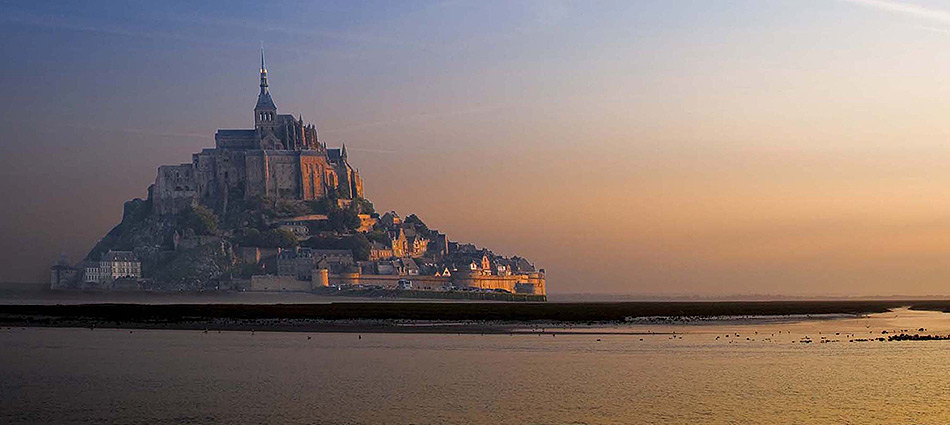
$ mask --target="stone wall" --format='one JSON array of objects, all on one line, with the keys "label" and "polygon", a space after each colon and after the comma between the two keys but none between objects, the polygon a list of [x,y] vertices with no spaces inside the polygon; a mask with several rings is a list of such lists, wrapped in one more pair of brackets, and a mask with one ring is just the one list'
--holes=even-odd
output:
[{"label": "stone wall", "polygon": [[400,279],[407,279],[411,281],[414,289],[440,290],[452,285],[451,277],[433,276],[419,276],[383,275],[367,274],[350,273],[346,274],[329,275],[329,285],[348,285],[381,286],[387,288],[396,288]]},{"label": "stone wall", "polygon": [[301,189],[300,195],[300,199],[307,200],[314,200],[326,195],[324,176],[331,169],[322,154],[319,155],[314,152],[301,152],[298,157],[299,161],[300,177],[301,181],[300,185]]},{"label": "stone wall", "polygon": [[330,164],[322,150],[247,150],[219,149],[204,149],[193,156],[193,163],[160,167],[155,186],[154,194],[159,213],[164,214],[174,213],[198,202],[214,208],[223,207],[235,190],[243,192],[242,196],[246,199],[256,196],[271,196],[284,199],[315,200],[327,195],[328,188],[335,188],[338,184],[343,186],[344,192],[362,196],[362,184],[356,172],[346,164]]},{"label": "stone wall", "polygon": [[267,179],[268,157],[264,151],[249,151],[245,157],[246,190],[245,194],[247,198],[266,195]]},{"label": "stone wall", "polygon": [[294,199],[300,190],[299,185],[300,183],[298,178],[299,168],[298,158],[292,152],[276,152],[267,152],[268,156],[268,172],[266,186],[266,190],[269,195],[281,198],[287,198]]},{"label": "stone wall", "polygon": [[197,185],[195,179],[195,172],[192,164],[182,164],[178,165],[165,165],[159,167],[154,187],[152,191],[153,201],[153,208],[161,214],[172,214],[186,208],[191,207],[197,204]]},{"label": "stone wall", "polygon": [[502,289],[512,293],[535,295],[545,295],[544,279],[543,274],[536,273],[525,275],[495,276],[476,273],[458,273],[453,276],[424,276],[384,275],[351,273],[331,274],[325,269],[315,269],[311,280],[302,281],[293,276],[252,276],[250,283],[250,291],[312,291],[316,288],[332,285],[337,286],[379,286],[389,289],[397,289],[399,280],[404,279],[411,281],[413,290],[423,290],[438,291],[452,287],[461,288],[476,288],[488,290]]},{"label": "stone wall", "polygon": [[538,273],[503,276],[496,276],[479,273],[462,272],[449,276],[431,276],[415,275],[411,276],[399,275],[384,275],[349,273],[329,275],[329,285],[349,285],[382,286],[388,288],[396,288],[400,279],[409,279],[412,283],[412,288],[416,290],[442,290],[450,287],[463,288],[477,288],[485,290],[502,289],[512,293],[521,293],[535,295],[545,295],[544,279],[543,274]]},{"label": "stone wall", "polygon": [[308,292],[313,290],[313,286],[311,281],[302,281],[298,280],[293,276],[283,276],[262,275],[258,276],[252,276],[250,282],[250,291],[304,291]]}]

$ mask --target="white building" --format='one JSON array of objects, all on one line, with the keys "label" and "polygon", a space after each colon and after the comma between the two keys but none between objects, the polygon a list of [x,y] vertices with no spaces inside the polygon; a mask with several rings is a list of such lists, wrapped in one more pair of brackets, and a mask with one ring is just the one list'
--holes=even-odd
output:
[{"label": "white building", "polygon": [[111,250],[104,254],[99,262],[90,264],[85,269],[84,278],[84,282],[91,283],[107,284],[121,278],[141,278],[141,263],[131,251],[113,251]]}]

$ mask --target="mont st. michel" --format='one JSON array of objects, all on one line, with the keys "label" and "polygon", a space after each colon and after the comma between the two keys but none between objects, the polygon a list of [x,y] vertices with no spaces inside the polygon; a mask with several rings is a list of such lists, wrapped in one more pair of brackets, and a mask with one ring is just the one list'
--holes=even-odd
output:
[{"label": "mont st. michel", "polygon": [[345,146],[332,148],[319,138],[316,126],[290,114],[280,114],[271,93],[262,51],[259,93],[253,111],[254,129],[219,129],[215,134],[215,146],[194,154],[190,163],[160,166],[154,183],[148,187],[148,197],[125,202],[122,220],[92,248],[84,260],[72,266],[64,257],[51,268],[51,289],[192,291],[196,290],[291,291],[447,298],[545,300],[545,273],[523,257],[503,257],[483,248],[450,240],[446,234],[430,228],[414,213],[404,217],[392,211],[380,214],[365,196],[359,170],[352,165]]}]

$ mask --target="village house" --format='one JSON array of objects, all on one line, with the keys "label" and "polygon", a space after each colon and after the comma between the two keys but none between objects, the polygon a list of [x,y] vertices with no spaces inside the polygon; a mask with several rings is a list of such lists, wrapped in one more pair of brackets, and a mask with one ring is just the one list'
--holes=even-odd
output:
[{"label": "village house", "polygon": [[333,273],[338,273],[355,264],[351,250],[323,250],[307,248],[283,249],[277,256],[277,274],[281,276],[293,276],[300,280],[311,280],[315,269],[326,269]]},{"label": "village house", "polygon": [[100,261],[87,264],[84,270],[84,276],[83,280],[86,284],[93,285],[103,286],[111,284],[120,278],[137,279],[142,278],[141,267],[141,263],[132,251],[115,251],[111,250],[103,254]]},{"label": "village house", "polygon": [[386,259],[393,258],[393,249],[379,242],[371,242],[369,260],[372,261],[382,260]]}]

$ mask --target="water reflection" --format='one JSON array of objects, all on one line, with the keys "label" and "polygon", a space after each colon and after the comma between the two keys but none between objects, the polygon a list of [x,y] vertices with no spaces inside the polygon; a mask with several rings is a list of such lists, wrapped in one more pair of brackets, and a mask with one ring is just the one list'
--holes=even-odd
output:
[{"label": "water reflection", "polygon": [[950,341],[848,342],[860,336],[875,337],[902,330],[926,329],[927,334],[950,334],[950,317],[941,313],[901,310],[862,317],[798,321],[729,321],[687,325],[653,324],[622,325],[596,335],[563,333],[498,335],[330,334],[137,330],[2,328],[0,336],[0,423],[122,422],[127,423],[455,423],[459,424],[606,423],[945,423],[950,417],[950,382],[942,378],[950,368]]}]

